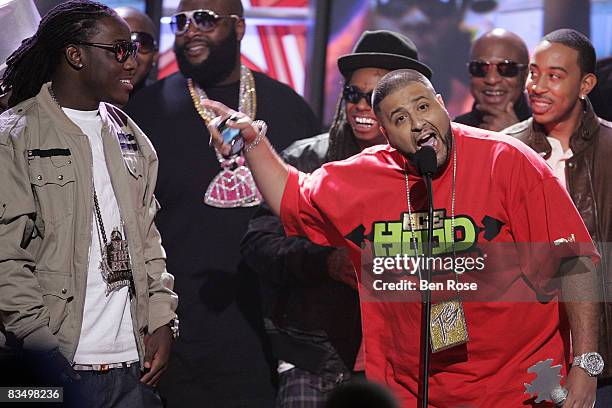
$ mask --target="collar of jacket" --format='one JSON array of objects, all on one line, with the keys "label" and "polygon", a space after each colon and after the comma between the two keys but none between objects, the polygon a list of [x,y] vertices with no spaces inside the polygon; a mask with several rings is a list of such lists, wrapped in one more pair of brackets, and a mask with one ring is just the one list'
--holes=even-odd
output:
[{"label": "collar of jacket", "polygon": [[[578,154],[588,147],[592,141],[599,128],[599,120],[593,109],[587,96],[583,101],[583,113],[580,126],[574,132],[570,139],[570,147],[574,155]],[[552,151],[552,147],[546,138],[547,134],[543,126],[533,121],[533,117],[528,120],[531,121],[529,140],[529,145],[537,152],[541,154],[544,159],[548,159]]]},{"label": "collar of jacket", "polygon": [[[36,97],[37,101],[42,108],[50,117],[57,126],[67,133],[79,135],[83,135],[82,131],[75,123],[70,120],[53,98],[49,90],[52,82],[46,82],[41,88],[41,90]],[[110,124],[113,128],[114,133],[121,132],[127,124],[127,117],[122,111],[107,103],[100,103],[99,108],[100,115],[103,123]]]}]

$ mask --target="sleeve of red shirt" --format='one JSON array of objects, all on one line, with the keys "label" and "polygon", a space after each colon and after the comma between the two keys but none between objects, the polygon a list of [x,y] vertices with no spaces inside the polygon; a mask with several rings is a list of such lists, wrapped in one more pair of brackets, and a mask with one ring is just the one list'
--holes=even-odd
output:
[{"label": "sleeve of red shirt", "polygon": [[340,233],[333,224],[318,208],[312,201],[313,195],[317,192],[324,181],[325,171],[320,169],[311,174],[305,174],[288,165],[289,174],[281,203],[281,217],[287,236],[304,236],[316,244],[324,246],[341,246],[344,241]]},{"label": "sleeve of red shirt", "polygon": [[580,256],[589,256],[597,265],[599,257],[584,223],[566,190],[544,162],[538,157],[536,161],[527,159],[534,166],[525,165],[515,162],[515,166],[522,170],[520,176],[524,188],[520,187],[514,189],[514,197],[510,200],[512,206],[510,211],[512,230],[518,250],[523,272],[536,289],[544,293],[551,293],[558,287],[557,282],[550,281],[556,277],[562,259]]}]

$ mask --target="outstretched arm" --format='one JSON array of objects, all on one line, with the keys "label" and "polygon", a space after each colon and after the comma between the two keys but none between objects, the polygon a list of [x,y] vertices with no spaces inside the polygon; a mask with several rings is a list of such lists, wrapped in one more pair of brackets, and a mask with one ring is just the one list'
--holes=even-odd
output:
[{"label": "outstretched arm", "polygon": [[[598,351],[598,327],[600,308],[597,286],[596,270],[590,257],[577,257],[563,261],[560,270],[562,278],[562,295],[570,326],[572,337],[572,347],[574,356],[589,352]],[[563,407],[591,408],[594,402],[597,383],[597,378],[589,376],[582,368],[573,366],[569,372],[566,384],[569,393]]]},{"label": "outstretched arm", "polygon": [[229,153],[231,147],[225,143],[217,129],[217,125],[227,118],[232,118],[228,122],[228,127],[240,129],[245,142],[245,156],[257,186],[265,201],[276,215],[280,215],[281,202],[288,176],[288,171],[285,164],[273,149],[262,130],[254,124],[252,119],[244,114],[233,110],[219,102],[208,100],[202,100],[203,105],[215,112],[218,116],[207,125],[211,136],[211,143],[223,154]]}]

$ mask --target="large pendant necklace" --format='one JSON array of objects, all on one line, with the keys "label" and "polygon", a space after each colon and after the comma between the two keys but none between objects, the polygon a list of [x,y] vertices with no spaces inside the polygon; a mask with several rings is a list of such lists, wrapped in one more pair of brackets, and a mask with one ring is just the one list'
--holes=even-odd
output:
[{"label": "large pendant necklace", "polygon": [[[457,290],[455,297],[446,300],[435,304],[431,306],[430,321],[431,346],[432,354],[467,342],[469,341],[466,319],[461,298]],[[457,162],[457,148],[453,143],[453,157],[451,203],[451,231],[453,266],[456,258],[455,241],[454,237],[455,229],[456,174]],[[405,173],[405,179],[408,213],[408,222],[412,237],[416,236],[414,230],[414,219],[412,211],[409,182],[408,170]],[[415,255],[417,259],[417,264],[420,265],[418,243],[415,247]],[[453,270],[456,287],[458,287],[458,274]],[[419,267],[419,275],[421,280],[420,271]]]},{"label": "large pendant necklace", "polygon": [[[204,199],[205,204],[219,208],[251,207],[261,204],[262,198],[258,191],[251,173],[242,154],[236,155],[226,159],[215,149],[217,159],[221,167],[221,171],[213,178],[206,191]],[[239,103],[238,110],[255,120],[256,114],[256,94],[254,77],[251,71],[245,66],[241,65],[239,96]],[[196,110],[206,125],[216,116],[214,112],[204,107],[200,101],[208,98],[204,90],[197,85],[190,77],[187,81],[188,88]]]}]

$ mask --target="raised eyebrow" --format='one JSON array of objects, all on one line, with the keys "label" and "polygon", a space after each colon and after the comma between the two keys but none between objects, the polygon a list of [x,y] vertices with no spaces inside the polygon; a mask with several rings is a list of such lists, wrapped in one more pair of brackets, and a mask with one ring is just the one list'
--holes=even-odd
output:
[{"label": "raised eyebrow", "polygon": [[406,111],[404,107],[405,106],[400,106],[392,111],[388,116],[388,120],[392,120],[390,119],[397,113],[401,112],[405,112]]},{"label": "raised eyebrow", "polygon": [[553,66],[548,69],[552,70],[556,70],[561,71],[565,73],[567,73],[569,72],[565,69],[566,68]]},{"label": "raised eyebrow", "polygon": [[[414,104],[421,100],[422,99],[424,99],[428,101],[430,100],[427,96],[423,95],[420,95],[416,97],[409,101],[410,104]],[[402,105],[391,112],[388,117],[389,121],[391,119],[393,115],[397,113],[402,111],[406,111],[406,110],[403,105]]]}]

